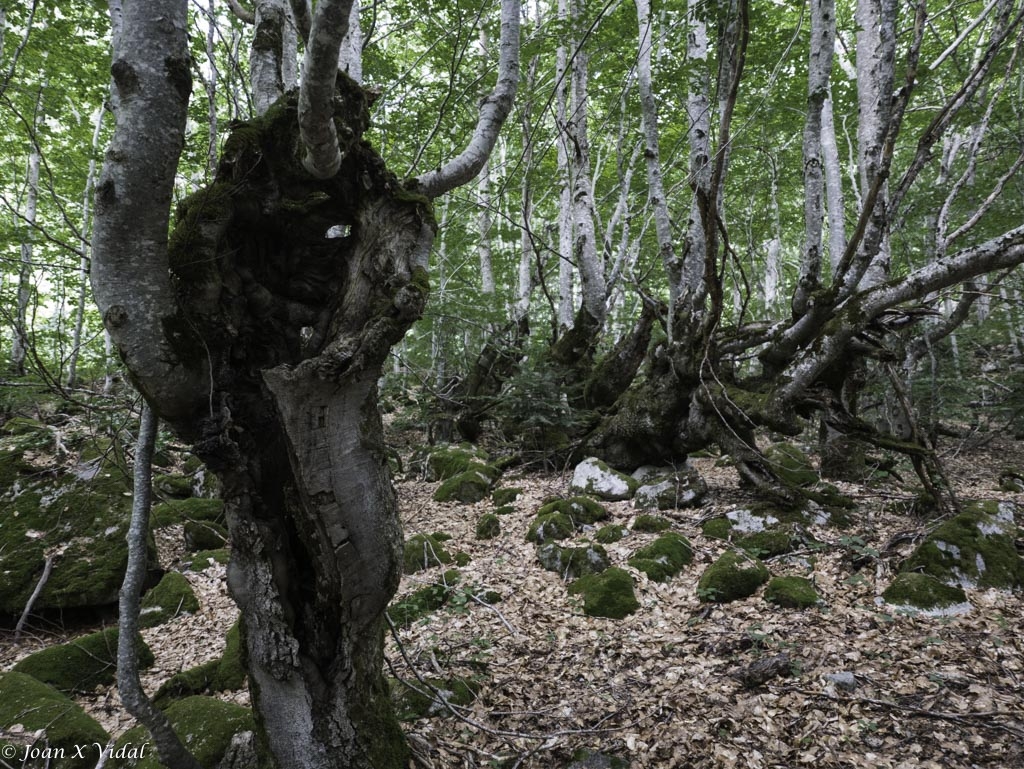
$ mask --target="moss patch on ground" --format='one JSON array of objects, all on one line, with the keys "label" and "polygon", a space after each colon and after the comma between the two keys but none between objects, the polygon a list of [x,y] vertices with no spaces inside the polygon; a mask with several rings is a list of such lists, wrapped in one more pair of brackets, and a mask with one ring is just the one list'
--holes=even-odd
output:
[{"label": "moss patch on ground", "polygon": [[637,517],[632,526],[633,531],[657,533],[664,531],[672,527],[672,522],[668,519],[662,516],[647,514],[642,514]]},{"label": "moss patch on ground", "polygon": [[236,621],[227,633],[225,650],[220,657],[174,675],[162,684],[153,698],[154,704],[161,709],[167,709],[174,701],[190,696],[211,692],[239,690],[243,687],[247,673],[243,662],[241,633],[239,621]]},{"label": "moss patch on ground", "polygon": [[583,577],[568,585],[569,594],[582,596],[584,604],[584,613],[590,616],[614,619],[621,619],[635,612],[640,606],[636,598],[633,580],[629,573],[619,567],[611,567],[598,574]]},{"label": "moss patch on ground", "polygon": [[895,606],[905,606],[925,610],[948,607],[953,605],[966,603],[967,597],[961,588],[948,585],[928,574],[913,572],[898,574],[882,594],[882,598],[889,604]]},{"label": "moss patch on ground", "polygon": [[[15,756],[24,756],[25,742],[13,742],[10,728],[20,724],[24,729],[24,734],[31,735],[38,730],[45,730],[46,745],[63,753],[63,758],[55,754],[49,764],[52,769],[93,769],[100,755],[93,745],[105,745],[108,739],[106,731],[80,707],[59,691],[22,672],[15,671],[0,675],[0,734],[0,751],[4,757],[10,758],[8,752],[13,747]],[[82,757],[76,757],[76,746],[89,746]],[[34,741],[35,746],[42,747],[42,741]],[[10,764],[21,766],[20,761]]]},{"label": "moss patch on ground", "polygon": [[761,561],[744,552],[729,550],[705,570],[698,583],[697,590],[701,602],[713,602],[724,603],[744,598],[754,594],[769,578],[769,571]]},{"label": "moss patch on ground", "polygon": [[[69,642],[48,647],[24,658],[14,666],[13,670],[26,674],[63,692],[89,693],[99,686],[109,685],[115,680],[118,636],[118,628],[108,628],[107,630],[85,636]],[[150,649],[140,637],[138,641],[138,658],[140,668],[144,669],[153,665],[154,658]]]},{"label": "moss patch on ground", "polygon": [[213,550],[206,550],[195,553],[188,567],[192,571],[202,571],[208,568],[214,563],[224,565],[228,565],[230,558],[229,551],[224,548]]},{"label": "moss patch on ground", "polygon": [[418,620],[443,607],[451,596],[461,577],[457,570],[452,569],[445,572],[440,580],[417,590],[405,597],[393,603],[387,610],[389,616],[396,626],[405,628],[410,626]]},{"label": "moss patch on ground", "polygon": [[500,507],[509,505],[521,496],[523,492],[522,488],[514,487],[496,488],[492,493],[492,500],[496,506]]},{"label": "moss patch on ground", "polygon": [[623,526],[616,524],[609,524],[598,529],[593,538],[601,544],[612,544],[621,540],[626,536],[627,530]]},{"label": "moss patch on ground", "polygon": [[501,531],[500,521],[497,515],[493,513],[486,513],[478,519],[475,532],[477,538],[483,540],[493,539],[499,535]]},{"label": "moss patch on ground", "polygon": [[417,685],[415,690],[399,681],[394,681],[392,685],[392,699],[397,717],[401,721],[411,721],[423,718],[451,715],[447,705],[459,707],[469,706],[476,698],[481,688],[479,681],[471,678],[456,677],[449,679],[425,678],[429,688]]},{"label": "moss patch on ground", "polygon": [[184,539],[186,548],[191,552],[202,550],[214,550],[223,548],[227,542],[228,538],[227,530],[219,524],[207,521],[187,521],[184,526]]},{"label": "moss patch on ground", "polygon": [[170,500],[153,506],[151,517],[151,524],[153,528],[160,528],[189,521],[205,521],[217,523],[224,523],[224,504],[222,500],[215,499],[191,498],[179,500]]}]

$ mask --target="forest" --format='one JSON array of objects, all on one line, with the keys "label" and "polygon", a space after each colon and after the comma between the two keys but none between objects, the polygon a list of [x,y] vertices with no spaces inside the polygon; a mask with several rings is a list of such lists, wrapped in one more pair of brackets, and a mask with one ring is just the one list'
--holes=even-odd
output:
[{"label": "forest", "polygon": [[0,767],[271,769],[794,767],[1024,767],[1024,140],[1024,4],[1016,0],[662,0],[452,0],[75,0],[0,2],[0,651]]}]

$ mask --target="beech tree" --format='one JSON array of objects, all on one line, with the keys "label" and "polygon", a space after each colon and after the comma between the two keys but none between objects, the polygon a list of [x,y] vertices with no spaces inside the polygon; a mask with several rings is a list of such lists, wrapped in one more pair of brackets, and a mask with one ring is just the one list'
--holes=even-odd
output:
[{"label": "beech tree", "polygon": [[[232,546],[228,585],[241,610],[260,749],[278,767],[405,767],[408,755],[382,675],[383,613],[400,579],[402,535],[387,467],[377,400],[377,380],[390,349],[421,314],[428,294],[428,256],[437,230],[430,200],[473,179],[485,164],[512,103],[518,80],[519,2],[502,3],[498,83],[480,107],[479,122],[465,150],[441,166],[408,181],[401,181],[364,137],[374,96],[339,68],[339,52],[349,32],[352,0],[320,0],[310,12],[307,2],[257,2],[252,63],[256,118],[236,124],[223,146],[213,182],[178,205],[169,238],[171,204],[192,87],[185,0],[126,3],[114,39],[112,72],[117,104],[115,133],[96,190],[92,287],[102,317],[136,386],[151,407],[221,479]],[[290,90],[295,49],[285,31],[297,27],[306,44],[299,91]],[[292,17],[311,18],[308,33]]]}]

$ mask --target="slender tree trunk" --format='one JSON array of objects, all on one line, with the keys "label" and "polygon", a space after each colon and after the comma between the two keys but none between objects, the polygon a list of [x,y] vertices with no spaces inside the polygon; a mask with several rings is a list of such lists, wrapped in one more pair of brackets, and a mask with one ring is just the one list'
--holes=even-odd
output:
[{"label": "slender tree trunk", "polygon": [[23,217],[24,234],[21,245],[18,277],[17,306],[13,331],[10,370],[13,376],[24,376],[26,372],[25,362],[29,346],[29,326],[28,311],[32,290],[32,272],[34,229],[36,221],[41,156],[37,144],[33,143],[29,158],[27,172],[27,187]]},{"label": "slender tree trunk", "polygon": [[[572,81],[568,65],[568,46],[572,44],[570,40],[559,45],[556,52],[556,82],[557,162],[560,183],[558,225],[559,282],[558,327],[561,334],[572,328],[575,311],[575,303],[573,291],[574,266],[571,259],[573,239],[572,180],[573,174],[569,158],[568,107]],[[569,17],[568,6],[569,0],[558,0],[558,20],[564,25],[568,24]]]},{"label": "slender tree trunk", "polygon": [[261,115],[286,91],[295,86],[296,78],[296,67],[294,55],[296,48],[296,32],[289,4],[284,0],[258,0],[255,9],[255,32],[250,58],[250,77],[254,103],[257,115]]},{"label": "slender tree trunk", "polygon": [[845,219],[841,162],[836,138],[832,98],[825,99],[822,112],[822,135],[821,146],[825,175],[825,180],[829,242],[829,257],[832,276],[834,275],[846,246]]}]

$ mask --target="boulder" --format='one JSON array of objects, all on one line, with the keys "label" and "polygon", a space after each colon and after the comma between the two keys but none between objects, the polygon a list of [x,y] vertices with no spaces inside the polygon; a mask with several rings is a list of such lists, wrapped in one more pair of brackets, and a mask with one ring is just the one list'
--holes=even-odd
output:
[{"label": "boulder", "polygon": [[782,481],[794,486],[811,486],[819,481],[819,476],[806,453],[793,444],[784,442],[769,445],[764,452],[765,458],[769,461],[771,468]]},{"label": "boulder", "polygon": [[154,704],[161,709],[166,709],[173,701],[208,692],[235,691],[243,688],[247,673],[242,660],[241,636],[239,623],[237,620],[227,632],[225,650],[220,657],[174,675],[160,686],[153,698]]},{"label": "boulder", "polygon": [[[13,670],[30,676],[63,692],[91,693],[97,686],[109,685],[115,681],[118,637],[118,628],[112,627],[106,630],[81,637],[69,642],[50,646],[25,657],[14,666]],[[140,637],[138,643],[138,661],[141,670],[152,666],[155,656]]]},{"label": "boulder", "polygon": [[538,509],[537,514],[542,515],[553,513],[562,513],[571,519],[574,526],[579,527],[590,525],[609,518],[609,511],[596,500],[586,496],[574,496],[563,499],[552,499],[547,501]]},{"label": "boulder", "polygon": [[931,533],[903,565],[903,571],[927,574],[947,585],[963,588],[993,588],[1018,589],[1024,586],[1024,558],[1016,551],[1015,540],[1021,534],[1015,522],[1018,507],[1009,501],[985,501],[968,503],[962,512],[946,521]]},{"label": "boulder", "polygon": [[550,512],[545,514],[538,514],[531,524],[526,535],[526,540],[538,544],[567,538],[575,531],[572,519],[566,514],[559,512]]},{"label": "boulder", "polygon": [[410,574],[439,565],[452,563],[452,557],[443,546],[441,541],[436,535],[416,534],[409,538],[404,545],[404,554],[403,561],[405,574]]},{"label": "boulder", "polygon": [[970,607],[965,593],[960,587],[948,585],[931,575],[915,572],[905,572],[898,575],[882,594],[880,600],[889,605],[893,610],[920,611],[931,614],[959,614],[969,611]]},{"label": "boulder", "polygon": [[741,551],[728,550],[708,567],[698,582],[697,593],[702,602],[726,603],[753,595],[769,578],[769,571],[761,561]]},{"label": "boulder", "polygon": [[501,531],[500,521],[497,515],[493,513],[486,513],[478,519],[476,527],[476,538],[483,540],[493,539],[498,536]]},{"label": "boulder", "polygon": [[[79,706],[61,692],[25,673],[15,671],[0,675],[0,753],[5,759],[18,758],[7,763],[12,766],[20,766],[27,747],[32,745],[41,750],[50,749],[51,754],[40,759],[38,766],[48,765],[52,769],[94,769],[100,757],[97,747],[106,745],[108,736],[104,729]],[[82,755],[75,749],[83,745]],[[38,765],[30,761],[26,766]]]},{"label": "boulder", "polygon": [[632,497],[640,484],[631,476],[613,469],[604,462],[594,457],[590,457],[584,460],[576,466],[570,487],[572,491],[582,494],[586,494],[607,500],[624,500]]},{"label": "boulder", "polygon": [[168,571],[158,585],[146,593],[141,602],[140,619],[141,627],[148,628],[161,624],[184,612],[196,612],[201,607],[188,580],[180,572]]},{"label": "boulder", "polygon": [[806,608],[816,605],[820,599],[812,582],[808,579],[796,576],[772,577],[764,591],[764,600],[784,608]]},{"label": "boulder", "polygon": [[[662,510],[697,506],[708,492],[707,484],[695,470],[687,465],[678,470],[671,469],[651,477],[640,476],[639,485],[633,498],[633,506],[656,508]],[[636,479],[639,470],[632,475]]]},{"label": "boulder", "polygon": [[491,465],[474,462],[469,464],[468,469],[449,478],[440,485],[433,495],[434,500],[440,502],[456,501],[466,504],[471,504],[487,498],[491,492],[491,487],[500,474],[499,470]]},{"label": "boulder", "polygon": [[537,551],[538,560],[546,570],[558,573],[565,579],[575,579],[588,575],[597,574],[609,568],[610,560],[606,551],[601,545],[588,545],[583,547],[573,548],[562,547],[552,542],[539,547]]},{"label": "boulder", "polygon": [[569,585],[568,592],[572,595],[581,595],[584,603],[584,613],[590,616],[614,619],[622,619],[639,609],[639,603],[636,598],[633,580],[629,573],[619,567],[611,567],[599,573],[582,577]]},{"label": "boulder", "polygon": [[681,571],[684,567],[692,562],[694,555],[691,543],[683,536],[675,532],[667,532],[645,547],[638,549],[628,561],[631,566],[643,572],[652,580],[662,582],[667,581]]}]

